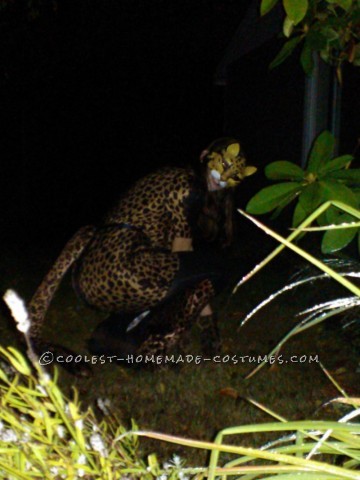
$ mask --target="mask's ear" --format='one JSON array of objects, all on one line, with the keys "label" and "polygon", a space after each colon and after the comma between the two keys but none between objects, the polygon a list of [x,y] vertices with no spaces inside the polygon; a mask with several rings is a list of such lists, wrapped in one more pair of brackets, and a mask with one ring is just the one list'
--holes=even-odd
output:
[{"label": "mask's ear", "polygon": [[235,143],[231,144],[227,147],[226,152],[235,157],[238,156],[238,155],[240,151],[240,144],[238,143]]},{"label": "mask's ear", "polygon": [[254,174],[257,170],[257,168],[253,166],[247,166],[246,168],[245,166],[244,172],[244,176],[246,177]]},{"label": "mask's ear", "polygon": [[200,155],[200,162],[202,163],[210,152],[208,152],[210,151],[206,149],[202,151]]}]

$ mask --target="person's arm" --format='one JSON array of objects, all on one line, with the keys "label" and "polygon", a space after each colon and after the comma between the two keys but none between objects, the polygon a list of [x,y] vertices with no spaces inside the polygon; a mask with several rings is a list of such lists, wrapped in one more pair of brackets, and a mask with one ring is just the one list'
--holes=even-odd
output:
[{"label": "person's arm", "polygon": [[190,238],[179,237],[175,237],[172,243],[172,247],[171,249],[173,253],[177,252],[181,252],[192,251],[193,249],[192,243],[192,239]]}]

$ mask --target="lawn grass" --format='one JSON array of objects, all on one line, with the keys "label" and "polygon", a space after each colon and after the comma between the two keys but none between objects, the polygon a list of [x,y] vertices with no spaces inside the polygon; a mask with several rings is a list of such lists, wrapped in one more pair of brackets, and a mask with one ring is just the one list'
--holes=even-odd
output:
[{"label": "lawn grass", "polygon": [[[247,363],[230,364],[208,362],[198,365],[187,363],[144,371],[124,368],[112,364],[94,365],[92,378],[77,378],[62,370],[60,371],[59,384],[65,394],[70,394],[72,385],[78,388],[83,406],[92,405],[100,418],[102,414],[96,407],[97,398],[108,399],[121,422],[127,427],[134,418],[142,430],[152,430],[202,440],[212,440],[217,432],[226,427],[271,421],[268,415],[245,401],[246,396],[255,399],[289,420],[308,418],[334,419],[339,416],[334,406],[322,407],[323,403],[338,395],[336,389],[330,384],[317,363],[287,363],[266,368],[249,380],[244,379],[253,367]],[[265,355],[294,324],[296,312],[329,292],[333,287],[314,289],[289,294],[257,316],[242,329],[238,329],[241,320],[249,310],[270,293],[287,282],[296,262],[291,254],[285,254],[232,296],[229,289],[216,300],[219,316],[224,355]],[[286,345],[281,353],[287,358],[291,355],[316,355],[350,395],[359,396],[360,373],[356,372],[358,357],[351,345],[335,330],[321,325],[294,338]],[[97,324],[104,319],[104,315],[85,306],[77,299],[71,288],[69,275],[64,281],[49,310],[44,335],[47,340],[62,344],[78,352],[86,354],[86,341]],[[54,259],[46,253],[9,248],[4,258],[0,289],[14,288],[28,300]],[[142,438],[140,451],[145,455],[155,451],[162,462],[166,461],[175,453],[187,459],[189,465],[203,464],[209,454],[205,451],[194,450]],[[2,346],[12,345],[23,348],[13,323],[3,307],[0,317],[0,332]],[[200,354],[199,330],[195,326],[174,354]],[[249,434],[240,438],[248,446],[256,446],[272,437],[265,433],[259,435]],[[239,439],[235,437],[229,440],[235,443]]]}]

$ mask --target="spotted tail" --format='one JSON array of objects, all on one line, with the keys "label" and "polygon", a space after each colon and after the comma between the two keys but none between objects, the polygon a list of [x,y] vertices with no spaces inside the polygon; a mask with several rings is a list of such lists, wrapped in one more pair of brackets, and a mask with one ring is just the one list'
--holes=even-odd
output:
[{"label": "spotted tail", "polygon": [[94,236],[95,230],[95,226],[85,226],[80,229],[70,240],[66,245],[60,255],[51,269],[47,274],[38,288],[30,302],[29,307],[29,311],[31,319],[30,337],[34,347],[40,344],[41,332],[45,320],[45,316],[54,295],[59,286],[62,279],[72,264],[78,259],[85,248]]}]

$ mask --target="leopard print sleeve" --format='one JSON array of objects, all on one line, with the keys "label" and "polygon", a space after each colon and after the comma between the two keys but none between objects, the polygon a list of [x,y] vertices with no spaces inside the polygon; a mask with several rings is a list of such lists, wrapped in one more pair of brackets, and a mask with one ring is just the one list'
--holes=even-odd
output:
[{"label": "leopard print sleeve", "polygon": [[172,240],[177,237],[186,238],[192,238],[191,228],[190,226],[186,209],[186,202],[190,194],[190,184],[189,177],[184,172],[175,178],[174,187],[170,192],[167,204],[167,210],[171,217],[171,226],[170,239]]}]

